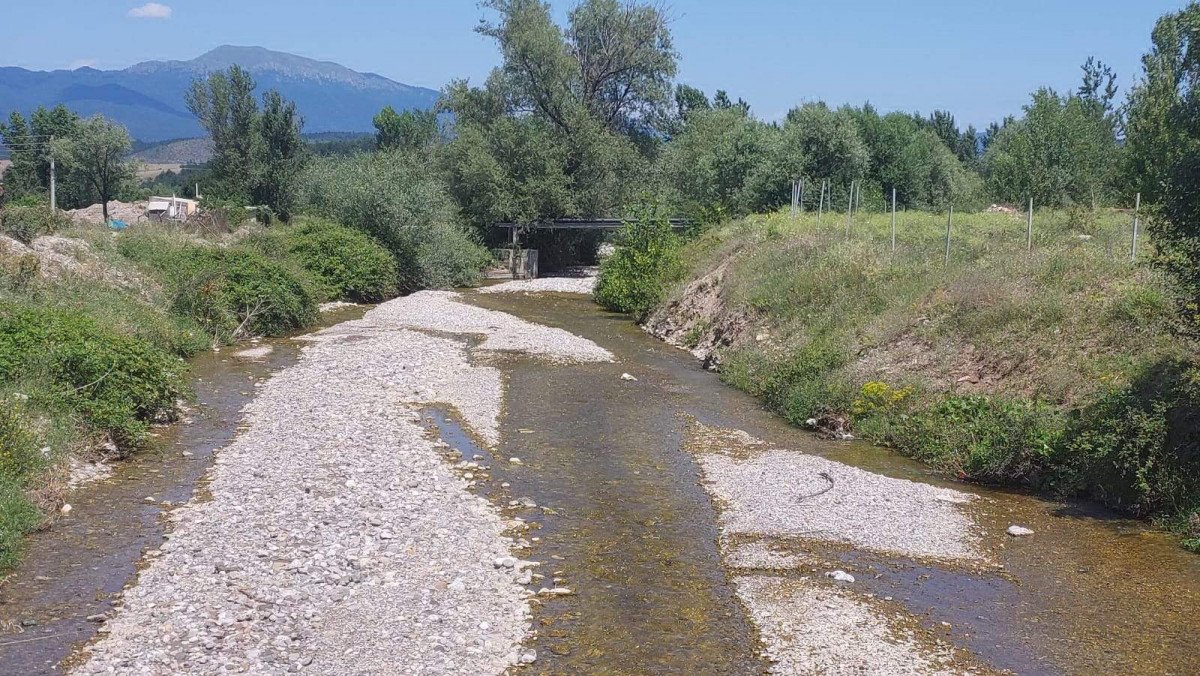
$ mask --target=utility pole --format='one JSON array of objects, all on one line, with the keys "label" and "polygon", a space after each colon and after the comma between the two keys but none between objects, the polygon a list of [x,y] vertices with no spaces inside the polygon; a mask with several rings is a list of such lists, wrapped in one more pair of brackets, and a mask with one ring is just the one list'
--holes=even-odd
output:
[{"label": "utility pole", "polygon": [[[50,206],[52,216],[56,211],[56,167],[54,155],[51,148],[50,157]],[[54,136],[50,136],[50,143],[52,147]]]}]

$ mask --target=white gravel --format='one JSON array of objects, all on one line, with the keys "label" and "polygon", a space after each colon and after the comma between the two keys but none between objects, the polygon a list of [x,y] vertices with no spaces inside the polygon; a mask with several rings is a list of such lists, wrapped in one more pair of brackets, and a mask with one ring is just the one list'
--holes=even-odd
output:
[{"label": "white gravel", "polygon": [[403,303],[387,303],[368,313],[366,319],[391,325],[455,334],[477,334],[485,337],[477,351],[488,353],[514,352],[544,357],[556,361],[601,362],[613,361],[613,355],[593,342],[557,328],[547,327],[522,320],[506,313],[476,307],[460,302],[462,295],[456,292],[436,291],[422,291],[405,298]]},{"label": "white gravel", "polygon": [[[801,575],[801,570],[815,564],[804,555],[770,545],[774,537],[781,545],[798,540],[839,543],[879,552],[952,561],[982,561],[973,521],[960,507],[975,498],[971,494],[886,477],[812,455],[774,448],[741,430],[714,428],[695,423],[686,447],[696,452],[705,483],[719,511],[720,545],[725,563],[736,572],[735,586],[761,636],[774,674],[948,674],[954,648],[918,639],[898,608],[895,615],[884,612],[850,575],[829,570],[815,579]],[[768,569],[776,574],[754,574]]]},{"label": "white gravel", "polygon": [[894,676],[955,673],[947,664],[953,656],[949,649],[932,649],[921,645],[910,632],[897,627],[853,592],[805,579],[793,579],[765,576],[741,576],[734,579],[737,594],[751,611],[759,626],[768,657],[772,662],[772,674],[823,674],[827,676],[875,674]]},{"label": "white gravel", "polygon": [[362,318],[313,335],[299,362],[268,379],[245,410],[244,433],[218,453],[208,486],[212,499],[193,502],[170,515],[176,525],[160,551],[148,553],[147,564],[99,641],[89,647],[76,673],[166,674],[189,673],[449,674],[501,672],[510,665],[532,659],[519,645],[530,626],[520,570],[493,564],[510,555],[503,520],[489,502],[470,493],[441,455],[445,445],[426,438],[417,410],[423,401],[452,405],[478,435],[494,443],[503,384],[497,369],[473,365],[467,340],[406,329],[485,335],[481,349],[525,352],[557,360],[599,360],[612,355],[578,337],[458,303],[455,294],[429,292],[385,303]]},{"label": "white gravel", "polygon": [[591,295],[594,291],[597,278],[594,273],[582,276],[574,277],[547,277],[528,280],[515,280],[482,287],[477,290],[481,293],[535,293],[552,292]]},{"label": "white gravel", "polygon": [[959,505],[975,497],[958,491],[879,475],[812,455],[773,448],[744,459],[718,453],[702,455],[699,459],[709,489],[725,506],[719,518],[725,534],[792,536],[847,543],[874,551],[921,557],[980,561],[983,557],[973,531],[974,523]]}]

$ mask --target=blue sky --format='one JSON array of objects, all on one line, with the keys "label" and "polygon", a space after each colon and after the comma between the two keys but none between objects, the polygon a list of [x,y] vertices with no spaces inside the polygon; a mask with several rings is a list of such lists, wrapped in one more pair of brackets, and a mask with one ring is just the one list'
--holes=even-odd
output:
[{"label": "blue sky", "polygon": [[[1080,64],[1092,54],[1117,68],[1123,90],[1136,76],[1156,17],[1184,6],[1185,0],[1009,0],[1002,2],[970,0],[862,0],[855,2],[792,0],[678,0],[668,4],[680,59],[679,79],[711,92],[720,87],[749,101],[758,115],[775,120],[799,102],[822,99],[834,103],[870,101],[882,110],[951,110],[962,124],[984,125],[1007,114],[1018,113],[1031,91],[1043,84],[1066,90],[1077,85]],[[356,70],[376,72],[403,82],[437,88],[459,76],[480,83],[499,58],[491,42],[471,31],[483,15],[475,0],[408,1],[384,0],[161,0],[160,4],[114,0],[25,0],[8,3],[0,29],[0,64],[42,69],[77,67],[120,68],[145,59],[189,59],[220,44],[256,45],[341,63]],[[560,18],[572,3],[552,2]]]}]

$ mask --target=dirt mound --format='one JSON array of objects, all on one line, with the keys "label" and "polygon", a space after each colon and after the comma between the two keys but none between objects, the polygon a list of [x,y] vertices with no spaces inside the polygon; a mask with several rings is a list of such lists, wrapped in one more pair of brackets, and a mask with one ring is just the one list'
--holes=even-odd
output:
[{"label": "dirt mound", "polygon": [[85,240],[51,235],[38,237],[28,246],[15,239],[0,234],[0,258],[13,259],[36,259],[36,272],[40,279],[54,281],[69,277],[99,281],[115,286],[143,292],[152,287],[152,282],[135,271],[111,265],[100,257]]},{"label": "dirt mound", "polygon": [[[142,201],[127,203],[113,200],[108,203],[109,219],[119,220],[132,224],[145,220],[148,202]],[[70,218],[79,222],[91,224],[104,224],[102,205],[95,204],[84,208],[73,210],[69,210],[65,212]]]}]

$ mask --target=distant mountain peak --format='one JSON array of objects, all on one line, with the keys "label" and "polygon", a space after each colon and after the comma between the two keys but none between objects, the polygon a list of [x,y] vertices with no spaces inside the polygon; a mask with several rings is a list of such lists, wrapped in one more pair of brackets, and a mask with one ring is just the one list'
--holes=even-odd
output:
[{"label": "distant mountain peak", "polygon": [[15,110],[27,114],[40,105],[51,106],[62,103],[84,115],[103,114],[126,125],[134,137],[144,141],[200,136],[202,130],[184,106],[184,93],[195,78],[238,64],[252,74],[260,91],[275,89],[296,102],[310,132],[370,132],[373,117],[382,107],[430,109],[435,103],[439,92],[400,83],[373,73],[360,73],[339,64],[254,46],[221,45],[191,60],[146,61],[122,70],[98,70],[87,66],[78,69],[37,72],[14,67],[0,67],[0,118]]}]

